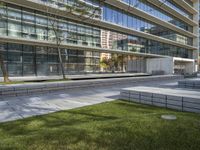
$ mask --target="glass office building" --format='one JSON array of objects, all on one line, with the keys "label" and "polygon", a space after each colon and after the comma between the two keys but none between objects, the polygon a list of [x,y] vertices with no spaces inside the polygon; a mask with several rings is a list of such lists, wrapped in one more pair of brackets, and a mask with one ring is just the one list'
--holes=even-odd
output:
[{"label": "glass office building", "polygon": [[[190,60],[192,61],[197,59],[198,44],[195,43],[198,39],[198,22],[196,21],[197,11],[195,6],[198,5],[198,1],[194,2],[187,0],[157,0],[153,1],[141,0],[111,0],[107,1],[97,0],[8,0],[4,0],[0,9],[1,18],[0,23],[0,53],[3,57],[7,69],[10,76],[28,76],[59,75],[61,71],[60,66],[56,42],[55,26],[56,24],[56,31],[62,40],[60,45],[63,64],[66,74],[96,73],[103,72],[105,69],[102,69],[102,61],[106,59],[112,60],[108,65],[114,66],[114,71],[121,72],[129,72],[128,67],[129,62],[136,60],[138,62],[135,67],[134,72],[146,72],[144,64],[145,59],[155,58],[172,57],[181,58],[184,65],[184,60]],[[106,72],[113,71],[113,69],[106,69]],[[116,57],[116,62],[112,59]]]}]

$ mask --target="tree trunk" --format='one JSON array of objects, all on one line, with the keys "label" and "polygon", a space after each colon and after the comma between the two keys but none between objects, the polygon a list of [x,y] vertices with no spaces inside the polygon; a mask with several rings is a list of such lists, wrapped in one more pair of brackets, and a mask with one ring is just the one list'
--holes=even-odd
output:
[{"label": "tree trunk", "polygon": [[9,78],[8,73],[7,71],[4,63],[2,54],[0,54],[0,66],[3,74],[4,80],[4,82],[10,82]]},{"label": "tree trunk", "polygon": [[64,79],[66,79],[65,74],[63,63],[61,53],[59,46],[57,48],[59,57],[59,61],[60,65],[63,78]]}]

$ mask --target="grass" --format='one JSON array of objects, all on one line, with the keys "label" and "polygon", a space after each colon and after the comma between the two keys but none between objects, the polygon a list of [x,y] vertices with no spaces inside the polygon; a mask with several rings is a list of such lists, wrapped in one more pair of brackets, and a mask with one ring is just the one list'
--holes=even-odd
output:
[{"label": "grass", "polygon": [[[200,114],[181,112],[143,105],[116,100],[118,101],[108,102],[96,105],[65,111],[50,114],[41,116],[33,117],[21,120],[4,123],[0,123],[0,150],[13,150],[72,150],[200,150]],[[177,116],[177,121],[167,121],[160,118],[161,114],[173,114]]]}]

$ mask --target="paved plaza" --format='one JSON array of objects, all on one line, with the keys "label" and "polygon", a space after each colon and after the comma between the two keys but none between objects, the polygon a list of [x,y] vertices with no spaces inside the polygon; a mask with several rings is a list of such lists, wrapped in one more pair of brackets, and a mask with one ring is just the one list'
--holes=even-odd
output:
[{"label": "paved plaza", "polygon": [[174,82],[165,84],[161,84],[158,86],[153,86],[155,85],[149,86],[140,86],[127,88],[123,88],[120,93],[120,98],[124,100],[140,103],[158,106],[161,107],[169,108],[178,110],[185,111],[200,113],[200,80],[199,76],[196,78],[182,79],[177,82]]},{"label": "paved plaza", "polygon": [[22,96],[6,98],[1,98],[0,105],[0,122],[4,122],[7,121],[20,119],[32,116],[46,114],[58,111],[71,109],[86,106],[100,103],[115,100],[119,98],[120,91],[123,87],[124,88],[139,86],[148,86],[153,87],[151,86],[157,87],[168,86],[172,87],[176,85],[177,80],[171,80],[170,82],[168,81],[155,81],[138,83],[134,83],[122,85],[115,85],[111,86],[99,87],[93,88],[95,87],[84,88],[70,89],[66,91],[52,93],[35,95],[29,96]]},{"label": "paved plaza", "polygon": [[91,105],[104,102],[106,101],[110,101],[115,99],[118,97],[111,97],[120,93],[116,90],[101,89],[78,89],[76,90],[70,90],[66,92],[60,92],[43,95],[17,97],[7,98],[9,99],[4,98],[0,103],[0,122],[25,118],[31,116],[45,114],[58,111],[64,110]]}]

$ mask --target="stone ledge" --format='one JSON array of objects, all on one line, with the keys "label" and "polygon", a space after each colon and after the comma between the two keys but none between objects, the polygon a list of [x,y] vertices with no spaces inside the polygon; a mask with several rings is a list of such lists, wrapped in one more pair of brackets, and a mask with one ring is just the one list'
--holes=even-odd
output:
[{"label": "stone ledge", "polygon": [[146,77],[140,77],[126,78],[106,79],[91,80],[83,81],[73,81],[57,83],[44,83],[34,84],[12,85],[4,86],[0,87],[0,97],[18,96],[25,95],[29,95],[42,93],[43,94],[52,92],[57,91],[61,91],[70,89],[81,88],[92,87],[107,86],[123,84],[134,83],[144,82],[160,80],[170,80],[181,79],[184,77],[180,76],[150,76]]},{"label": "stone ledge", "polygon": [[182,88],[193,88],[200,89],[200,78],[193,78],[195,79],[191,79],[178,81],[178,86]]},{"label": "stone ledge", "polygon": [[[196,91],[188,91],[188,93],[189,93],[186,97],[183,93],[181,96],[181,92],[179,88],[179,90],[176,89],[172,89],[171,90],[163,88],[143,87],[136,87],[132,88],[122,89],[120,92],[120,98],[128,101],[140,103],[162,107],[184,111],[196,112],[200,112],[200,93]],[[157,90],[158,92],[160,88],[160,92],[157,93]],[[182,92],[188,94],[184,91],[182,91]],[[190,98],[188,95],[192,96]],[[194,93],[194,95],[191,94]],[[177,90],[177,94],[176,91],[176,90]]]}]

